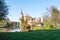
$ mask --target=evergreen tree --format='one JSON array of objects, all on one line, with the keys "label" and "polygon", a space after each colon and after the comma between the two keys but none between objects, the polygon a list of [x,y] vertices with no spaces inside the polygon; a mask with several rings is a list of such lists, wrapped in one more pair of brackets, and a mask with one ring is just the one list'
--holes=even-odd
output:
[{"label": "evergreen tree", "polygon": [[1,20],[7,16],[8,14],[8,7],[4,0],[0,0],[0,20]]}]

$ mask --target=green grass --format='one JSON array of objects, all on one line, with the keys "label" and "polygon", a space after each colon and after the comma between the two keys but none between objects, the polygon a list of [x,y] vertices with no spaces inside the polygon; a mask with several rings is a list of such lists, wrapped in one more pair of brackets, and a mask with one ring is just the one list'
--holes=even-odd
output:
[{"label": "green grass", "polygon": [[60,40],[60,30],[35,30],[37,31],[25,32],[0,32],[0,40]]}]

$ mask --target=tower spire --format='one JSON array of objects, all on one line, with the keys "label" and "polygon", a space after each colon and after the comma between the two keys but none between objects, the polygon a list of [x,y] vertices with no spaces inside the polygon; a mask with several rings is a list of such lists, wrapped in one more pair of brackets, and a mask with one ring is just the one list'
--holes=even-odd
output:
[{"label": "tower spire", "polygon": [[21,11],[21,15],[23,15],[22,9]]},{"label": "tower spire", "polygon": [[21,9],[20,16],[20,30],[22,33],[23,29],[24,17],[22,10]]},{"label": "tower spire", "polygon": [[24,17],[22,10],[21,9],[20,16],[20,17]]}]

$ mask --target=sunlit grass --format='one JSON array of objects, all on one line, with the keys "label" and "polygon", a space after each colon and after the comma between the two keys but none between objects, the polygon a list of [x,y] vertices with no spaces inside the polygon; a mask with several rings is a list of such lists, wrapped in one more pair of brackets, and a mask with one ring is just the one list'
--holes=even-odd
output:
[{"label": "sunlit grass", "polygon": [[33,30],[40,30],[47,29],[51,29],[49,27],[39,26],[35,27],[33,27]]}]

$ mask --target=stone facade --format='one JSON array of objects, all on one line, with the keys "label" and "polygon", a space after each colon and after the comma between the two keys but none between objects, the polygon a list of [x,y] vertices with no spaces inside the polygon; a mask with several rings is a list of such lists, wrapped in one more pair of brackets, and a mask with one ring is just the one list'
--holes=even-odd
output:
[{"label": "stone facade", "polygon": [[[34,24],[36,25],[34,26],[41,26],[41,22],[42,24],[41,19],[40,17],[34,18],[30,17],[29,15],[25,15],[25,17],[22,12],[21,10],[20,19],[20,31],[24,30],[24,22],[26,27],[26,23],[28,26],[29,24],[32,30],[33,23]],[[22,21],[23,19],[23,23]]]}]

